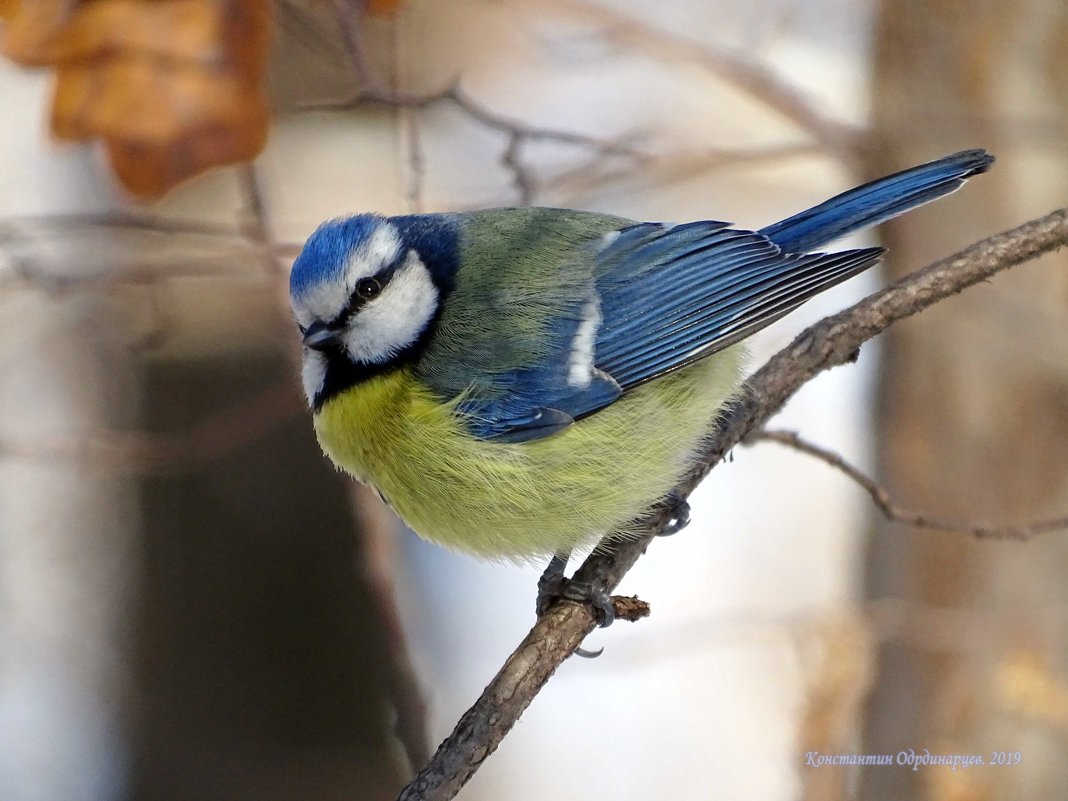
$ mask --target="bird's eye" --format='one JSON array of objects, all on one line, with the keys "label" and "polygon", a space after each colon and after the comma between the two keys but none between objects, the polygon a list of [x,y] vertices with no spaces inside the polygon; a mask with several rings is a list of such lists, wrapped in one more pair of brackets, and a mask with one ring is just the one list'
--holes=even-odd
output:
[{"label": "bird's eye", "polygon": [[355,292],[358,297],[363,300],[370,300],[378,296],[382,290],[382,285],[376,278],[368,277],[358,281],[355,288]]}]

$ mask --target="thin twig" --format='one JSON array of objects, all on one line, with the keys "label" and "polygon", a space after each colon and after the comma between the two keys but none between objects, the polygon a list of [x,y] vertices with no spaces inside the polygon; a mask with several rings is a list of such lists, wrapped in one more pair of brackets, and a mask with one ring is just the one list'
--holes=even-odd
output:
[{"label": "thin twig", "polygon": [[35,259],[24,256],[15,260],[10,276],[0,282],[0,286],[7,289],[28,285],[37,286],[48,292],[57,293],[79,289],[108,289],[126,286],[140,286],[163,285],[169,282],[186,278],[211,277],[215,278],[240,275],[241,271],[237,267],[242,256],[263,257],[264,253],[256,248],[243,251],[162,259],[146,262],[133,262],[117,265],[112,273],[100,272],[74,276],[58,275]]},{"label": "thin twig", "polygon": [[529,142],[548,142],[585,148],[601,158],[624,158],[634,163],[645,163],[653,157],[632,144],[633,136],[616,140],[605,139],[576,132],[534,126],[490,110],[466,91],[458,82],[444,89],[424,94],[414,94],[367,87],[353,96],[344,100],[310,104],[303,108],[311,110],[346,110],[366,104],[379,104],[403,110],[422,110],[440,103],[452,104],[481,125],[506,135],[506,144],[499,161],[511,172],[520,202],[528,206],[533,200],[536,188],[533,173],[522,158],[522,147]]},{"label": "thin twig", "polygon": [[69,233],[76,228],[114,228],[164,234],[174,234],[195,236],[233,238],[240,237],[241,232],[237,227],[194,220],[169,218],[148,214],[118,211],[42,215],[32,215],[4,218],[0,224],[4,231],[23,228],[52,230],[63,233]]},{"label": "thin twig", "polygon": [[[11,264],[9,282],[38,284],[52,290],[61,290],[70,287],[164,282],[173,278],[218,275],[233,271],[239,254],[259,258],[285,259],[295,256],[302,246],[289,242],[264,242],[263,237],[250,236],[250,229],[152,215],[104,212],[11,217],[0,219],[0,247]],[[76,276],[53,275],[33,253],[40,250],[40,238],[70,237],[101,229],[168,237],[187,237],[192,241],[204,239],[207,246],[220,252],[192,256],[186,251],[174,257],[149,251],[146,256],[105,271],[86,271]]]},{"label": "thin twig", "polygon": [[363,89],[347,99],[313,103],[302,107],[308,110],[347,110],[367,103],[422,110],[439,103],[451,103],[485,126],[510,136],[515,135],[525,140],[536,141],[547,141],[591,148],[607,155],[624,156],[635,158],[648,158],[649,154],[636,148],[626,140],[610,140],[576,132],[531,125],[491,110],[468,93],[456,80],[445,88],[430,93],[412,93],[370,88]]},{"label": "thin twig", "polygon": [[249,218],[242,226],[244,235],[248,240],[262,249],[263,261],[269,276],[276,278],[288,276],[289,266],[280,254],[279,244],[274,237],[268,214],[264,195],[258,171],[253,163],[249,162],[241,165],[238,172]]},{"label": "thin twig", "polygon": [[761,441],[775,442],[816,458],[846,475],[866,492],[878,508],[888,520],[916,527],[971,534],[980,538],[1026,541],[1038,535],[1068,529],[1068,515],[1022,525],[1016,524],[993,526],[967,521],[953,520],[907,510],[896,505],[888,491],[869,476],[843,458],[840,454],[807,441],[795,432],[782,430],[758,430],[748,435],[744,444],[754,444]]},{"label": "thin twig", "polygon": [[[522,149],[527,142],[544,141],[590,149],[601,158],[624,157],[634,161],[647,161],[651,156],[634,147],[625,140],[608,140],[584,134],[530,125],[492,111],[462,88],[457,78],[442,89],[423,94],[389,90],[370,62],[360,34],[363,6],[355,0],[335,0],[334,5],[351,58],[353,70],[360,87],[354,95],[343,100],[304,104],[303,110],[347,110],[364,104],[378,104],[410,112],[423,110],[440,103],[452,104],[481,125],[505,135],[506,144],[499,161],[510,171],[521,205],[531,205],[535,194],[535,179],[530,167],[522,160]],[[409,144],[409,160],[412,170],[409,199],[420,194],[425,172],[414,116],[409,126],[413,138]]]},{"label": "thin twig", "polygon": [[425,194],[426,172],[425,154],[422,143],[421,122],[418,114],[413,109],[403,109],[401,119],[405,131],[408,171],[408,184],[406,193],[408,202],[409,211],[414,214],[423,213],[425,205],[424,198]]},{"label": "thin twig", "polygon": [[541,11],[555,11],[572,14],[603,25],[618,42],[656,57],[660,61],[687,61],[698,65],[744,92],[750,97],[789,120],[813,137],[827,152],[839,157],[848,165],[855,165],[866,137],[863,129],[834,119],[825,114],[820,103],[808,97],[805,91],[747,54],[735,52],[669,32],[664,29],[646,24],[625,12],[604,4],[583,0],[541,0]]},{"label": "thin twig", "polygon": [[[678,489],[684,498],[748,433],[778,411],[797,390],[818,373],[851,360],[860,346],[895,322],[916,313],[995,274],[1068,244],[1068,209],[1062,209],[1010,231],[992,237],[910,275],[840,313],[810,326],[747,381],[702,455]],[[550,609],[535,625],[432,758],[400,795],[400,801],[442,801],[453,798],[500,742],[558,667],[596,626],[595,616],[587,606],[562,601]],[[640,538],[612,545],[612,551],[596,551],[576,572],[576,579],[588,582],[593,589],[611,592],[671,517],[666,510],[657,510],[644,519]]]},{"label": "thin twig", "polygon": [[519,133],[513,132],[509,135],[508,144],[501,157],[501,164],[511,171],[513,175],[513,182],[519,198],[520,204],[526,206],[531,205],[535,194],[535,185],[533,175],[523,162],[521,151],[523,143],[523,138]]},{"label": "thin twig", "polygon": [[360,33],[360,28],[365,12],[365,0],[334,0],[333,4],[338,21],[344,36],[345,43],[351,58],[353,69],[363,88],[373,92],[384,91],[386,87],[372,66]]},{"label": "thin twig", "polygon": [[150,473],[174,471],[217,459],[265,436],[284,422],[299,415],[305,407],[291,381],[287,380],[211,415],[182,430],[171,433],[149,433],[141,431],[100,430],[55,437],[34,437],[0,434],[0,456],[30,460],[59,459],[94,462],[127,471]]},{"label": "thin twig", "polygon": [[564,171],[541,183],[540,190],[552,192],[555,200],[565,206],[577,205],[585,197],[585,193],[593,189],[604,190],[616,184],[640,182],[643,191],[647,192],[682,181],[690,181],[718,170],[739,166],[770,165],[774,163],[818,155],[822,152],[818,145],[804,142],[759,147],[735,148],[708,148],[695,152],[684,151],[658,156],[639,172],[599,157],[577,167]]},{"label": "thin twig", "polygon": [[[584,148],[592,152],[598,160],[625,158],[632,163],[647,163],[654,157],[649,153],[633,145],[634,136],[612,140],[564,130],[534,126],[492,111],[463,89],[458,78],[437,91],[414,93],[390,90],[371,65],[359,32],[364,6],[355,0],[335,0],[334,5],[360,88],[353,96],[342,100],[305,104],[304,110],[348,110],[363,104],[381,104],[411,113],[441,103],[451,103],[481,125],[505,135],[506,143],[499,160],[510,172],[520,205],[533,204],[538,186],[536,176],[523,159],[523,148],[528,142],[545,141]],[[698,64],[798,125],[815,139],[821,149],[838,155],[847,163],[855,163],[864,140],[862,130],[825,116],[817,103],[807,98],[802,90],[750,58],[644,26],[626,14],[580,0],[554,0],[555,10],[596,18],[627,43],[659,57],[681,58]],[[811,151],[811,144],[789,144],[754,151],[710,150],[702,159],[705,170],[730,163]],[[421,205],[421,189],[426,175],[415,115],[409,117],[409,162],[412,172],[408,189],[409,205]],[[590,164],[581,169],[588,174]]]}]

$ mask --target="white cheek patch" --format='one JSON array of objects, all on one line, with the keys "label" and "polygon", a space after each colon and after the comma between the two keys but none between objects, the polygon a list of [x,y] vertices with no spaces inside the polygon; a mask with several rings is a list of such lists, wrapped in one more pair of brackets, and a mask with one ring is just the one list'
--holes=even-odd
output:
[{"label": "white cheek patch", "polygon": [[309,404],[313,405],[316,394],[323,388],[327,370],[325,357],[322,353],[308,348],[303,348],[302,385]]},{"label": "white cheek patch", "polygon": [[415,342],[433,318],[438,306],[438,292],[431,276],[415,252],[411,251],[406,260],[389,281],[381,295],[366,304],[352,319],[345,333],[344,342],[349,355],[355,362],[381,363],[389,360],[409,345]]},{"label": "white cheek patch", "polygon": [[572,341],[569,362],[568,385],[579,388],[589,387],[593,378],[595,335],[602,321],[599,298],[595,292],[590,299],[583,305],[581,322]]}]

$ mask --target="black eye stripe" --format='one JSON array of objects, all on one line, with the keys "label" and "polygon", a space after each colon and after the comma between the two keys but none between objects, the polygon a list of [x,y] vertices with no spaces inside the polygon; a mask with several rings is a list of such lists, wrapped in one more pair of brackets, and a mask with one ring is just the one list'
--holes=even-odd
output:
[{"label": "black eye stripe", "polygon": [[[358,281],[345,307],[336,318],[338,322],[343,321],[357,312],[368,302],[381,294],[387,286],[389,282],[407,259],[407,252],[392,263],[371,276],[363,278]],[[369,294],[361,294],[361,285],[368,286],[365,282],[374,281],[378,289]]]}]

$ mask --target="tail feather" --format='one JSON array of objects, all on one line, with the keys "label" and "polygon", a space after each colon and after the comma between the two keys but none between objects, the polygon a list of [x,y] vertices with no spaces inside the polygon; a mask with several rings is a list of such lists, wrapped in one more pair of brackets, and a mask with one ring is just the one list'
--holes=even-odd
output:
[{"label": "tail feather", "polygon": [[862,185],[759,231],[787,252],[809,252],[858,229],[880,223],[918,206],[955,191],[971,176],[984,172],[994,163],[994,157],[981,148],[960,152]]}]

